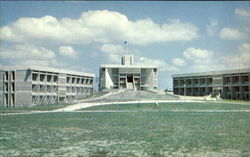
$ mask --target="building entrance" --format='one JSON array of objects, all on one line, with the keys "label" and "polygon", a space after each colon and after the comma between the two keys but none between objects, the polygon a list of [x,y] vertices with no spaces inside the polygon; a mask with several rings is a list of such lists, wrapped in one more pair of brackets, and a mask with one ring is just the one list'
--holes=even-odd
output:
[{"label": "building entrance", "polygon": [[127,77],[127,82],[131,83],[132,81],[133,83],[133,75],[132,74],[128,74]]}]

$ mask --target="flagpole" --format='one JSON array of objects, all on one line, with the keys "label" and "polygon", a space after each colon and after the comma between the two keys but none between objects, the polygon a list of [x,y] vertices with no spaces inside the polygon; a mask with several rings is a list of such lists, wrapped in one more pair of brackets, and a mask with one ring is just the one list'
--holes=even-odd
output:
[{"label": "flagpole", "polygon": [[127,55],[129,55],[128,44],[127,40],[126,42],[125,40],[124,43],[126,46]]}]

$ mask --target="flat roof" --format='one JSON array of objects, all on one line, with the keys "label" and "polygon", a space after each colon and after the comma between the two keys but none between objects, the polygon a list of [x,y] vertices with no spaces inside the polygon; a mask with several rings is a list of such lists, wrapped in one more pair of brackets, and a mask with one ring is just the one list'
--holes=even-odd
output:
[{"label": "flat roof", "polygon": [[48,72],[61,73],[66,74],[77,75],[81,75],[91,77],[95,77],[95,74],[93,73],[89,73],[77,71],[67,70],[56,68],[51,67],[39,66],[0,66],[0,70],[28,70],[28,69],[32,70],[43,71]]},{"label": "flat roof", "polygon": [[230,74],[237,73],[250,73],[250,68],[246,68],[248,69],[235,69],[229,70],[217,71],[201,72],[193,73],[177,74],[173,74],[172,76],[173,78],[180,77],[186,77],[201,76],[216,75]]},{"label": "flat roof", "polygon": [[102,64],[101,63],[100,68],[158,68],[156,66],[150,65],[141,65],[137,64],[133,65],[135,64],[130,65],[126,65],[116,64]]}]

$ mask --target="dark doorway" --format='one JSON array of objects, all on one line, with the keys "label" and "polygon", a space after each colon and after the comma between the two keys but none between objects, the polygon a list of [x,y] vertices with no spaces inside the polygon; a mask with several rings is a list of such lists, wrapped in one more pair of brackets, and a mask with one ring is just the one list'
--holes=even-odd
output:
[{"label": "dark doorway", "polygon": [[65,97],[59,97],[59,102],[64,102],[65,101]]},{"label": "dark doorway", "polygon": [[128,74],[127,77],[127,82],[133,82],[133,75],[132,74]]}]

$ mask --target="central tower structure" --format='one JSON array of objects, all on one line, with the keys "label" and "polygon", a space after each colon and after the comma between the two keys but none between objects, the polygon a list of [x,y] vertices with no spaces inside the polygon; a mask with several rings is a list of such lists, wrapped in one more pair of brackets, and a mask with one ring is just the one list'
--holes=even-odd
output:
[{"label": "central tower structure", "polygon": [[140,90],[153,89],[157,89],[158,87],[158,71],[156,66],[151,65],[147,65],[133,64],[133,56],[131,55],[125,55],[121,57],[121,64],[108,64],[100,65],[99,74],[99,90],[108,89],[123,89],[128,88],[126,89]]}]

